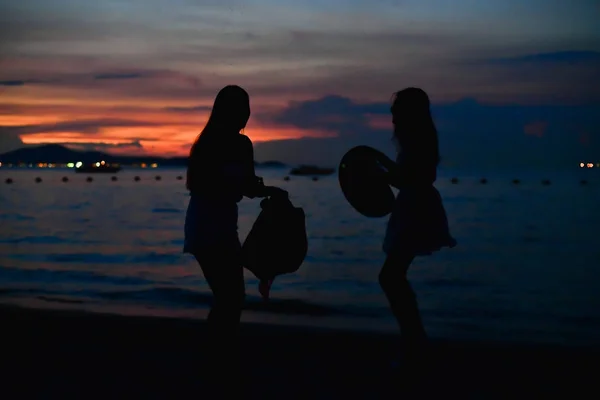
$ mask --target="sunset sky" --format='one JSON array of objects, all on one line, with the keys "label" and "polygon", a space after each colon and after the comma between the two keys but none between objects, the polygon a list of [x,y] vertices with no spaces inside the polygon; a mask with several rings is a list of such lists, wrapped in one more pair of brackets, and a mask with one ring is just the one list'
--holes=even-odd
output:
[{"label": "sunset sky", "polygon": [[502,165],[569,165],[586,158],[600,163],[600,3],[596,0],[459,0],[307,0],[100,0],[0,0],[0,153],[30,144],[63,143],[82,148],[93,148],[115,153],[148,153],[164,156],[185,155],[206,120],[215,95],[222,86],[232,83],[245,87],[251,95],[252,117],[245,132],[255,143],[256,158],[298,163],[336,164],[345,149],[363,142],[391,152],[389,102],[393,92],[407,86],[420,86],[430,94],[439,131],[442,155],[447,165],[466,166],[487,163]]}]

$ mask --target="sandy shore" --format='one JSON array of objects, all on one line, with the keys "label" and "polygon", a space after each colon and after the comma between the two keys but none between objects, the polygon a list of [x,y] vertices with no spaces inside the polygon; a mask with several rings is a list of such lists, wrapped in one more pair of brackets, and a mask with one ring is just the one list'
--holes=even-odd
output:
[{"label": "sandy shore", "polygon": [[[243,377],[225,376],[220,380],[245,399],[365,399],[426,398],[439,395],[481,399],[498,398],[545,398],[559,394],[577,398],[599,398],[598,380],[600,349],[568,347],[530,346],[433,340],[431,360],[427,369],[417,376],[410,376],[398,369],[390,368],[389,361],[396,337],[386,335],[246,324],[243,328],[241,360]],[[129,317],[68,311],[49,311],[0,306],[0,325],[2,332],[2,391],[12,393],[5,399],[28,398],[154,398],[216,398],[209,390],[219,386],[202,371],[206,346],[203,321],[145,317]]]}]

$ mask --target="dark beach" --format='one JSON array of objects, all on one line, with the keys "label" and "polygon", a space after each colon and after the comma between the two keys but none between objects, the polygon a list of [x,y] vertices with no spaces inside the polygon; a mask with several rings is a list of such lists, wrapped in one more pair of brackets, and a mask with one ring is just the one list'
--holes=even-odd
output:
[{"label": "dark beach", "polygon": [[[394,348],[395,337],[389,335],[245,324],[242,333],[242,379],[223,379],[228,388],[235,387],[239,397],[257,399],[324,398],[331,399],[420,398],[439,395],[467,398],[544,398],[560,394],[580,398],[595,398],[594,393],[599,393],[597,379],[599,349],[539,345],[533,346],[433,340],[431,360],[423,373],[411,376],[389,367],[390,350]],[[65,311],[26,309],[8,305],[0,307],[0,318],[3,336],[2,358],[4,382],[2,386],[6,399],[27,398],[62,398],[66,396],[80,398],[216,398],[208,393],[208,379],[201,369],[206,347],[203,321],[166,318],[136,317]]]}]

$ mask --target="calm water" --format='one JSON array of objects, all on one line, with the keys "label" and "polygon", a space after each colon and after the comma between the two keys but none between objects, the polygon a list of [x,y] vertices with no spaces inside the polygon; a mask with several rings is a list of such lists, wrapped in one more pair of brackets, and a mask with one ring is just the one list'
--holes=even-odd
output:
[{"label": "calm water", "polygon": [[[480,176],[442,172],[437,185],[445,201],[453,235],[457,238],[460,246],[418,259],[409,273],[420,300],[426,326],[433,337],[572,343],[600,343],[600,208],[600,170],[574,170],[568,173],[487,174],[488,184],[479,183]],[[0,301],[40,307],[71,308],[132,314],[205,317],[211,296],[193,257],[182,254],[183,228],[188,196],[178,175],[185,175],[182,169],[133,170],[120,172],[115,183],[107,176],[94,176],[93,183],[69,170],[0,170]],[[248,308],[243,320],[288,324],[302,324],[385,331],[397,329],[376,280],[383,258],[381,245],[386,219],[365,219],[348,206],[339,189],[336,175],[314,182],[309,178],[294,177],[288,182],[283,181],[286,170],[270,169],[259,171],[267,184],[282,186],[290,192],[293,202],[306,210],[310,252],[298,273],[280,277],[273,287],[273,303],[266,307],[259,299],[255,278],[247,273]],[[243,240],[259,212],[259,200],[244,200],[240,205],[240,235]],[[461,182],[451,185],[449,177],[457,176]],[[552,185],[541,185],[544,178],[551,179]],[[583,177],[590,182],[585,187],[579,184]],[[519,185],[512,184],[512,178],[522,179]],[[70,177],[67,183],[60,182],[63,176]],[[3,183],[10,176],[14,184]],[[37,176],[44,180],[35,184]]]}]

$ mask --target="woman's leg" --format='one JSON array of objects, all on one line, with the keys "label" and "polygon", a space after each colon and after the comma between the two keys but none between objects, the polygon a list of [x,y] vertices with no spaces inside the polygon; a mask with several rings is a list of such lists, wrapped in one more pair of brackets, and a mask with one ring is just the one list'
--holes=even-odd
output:
[{"label": "woman's leg", "polygon": [[[208,380],[226,381],[222,378],[233,379],[238,376],[241,351],[239,336],[240,330],[240,321],[245,295],[245,287],[242,267],[239,256],[239,252],[230,246],[225,248],[214,247],[195,256],[213,293],[213,304],[207,319],[208,340],[204,343],[206,358],[204,365]],[[221,387],[216,390],[222,391],[227,388]]]},{"label": "woman's leg", "polygon": [[245,286],[243,274],[243,270],[238,258],[233,255],[231,251],[216,252],[212,251],[195,256],[201,268],[209,286],[213,294],[213,304],[207,319],[207,323],[212,332],[218,336],[225,335],[230,337],[239,333],[241,313],[245,296]]},{"label": "woman's leg", "polygon": [[242,266],[232,250],[214,248],[195,255],[213,295],[213,303],[207,319],[207,338],[202,344],[204,356],[202,362],[202,376],[206,385],[205,389],[209,397],[213,396],[232,397],[233,393],[228,393],[236,387],[231,382],[240,380],[240,366],[241,350],[239,337],[240,321],[245,292]]},{"label": "woman's leg", "polygon": [[416,350],[415,345],[423,343],[427,338],[425,330],[422,323],[415,294],[410,284],[407,279],[407,271],[415,256],[410,252],[400,252],[393,254],[389,254],[379,274],[379,282],[388,300],[391,309],[399,325],[403,341],[406,346],[406,350]]}]

